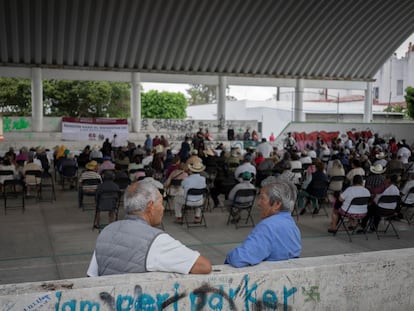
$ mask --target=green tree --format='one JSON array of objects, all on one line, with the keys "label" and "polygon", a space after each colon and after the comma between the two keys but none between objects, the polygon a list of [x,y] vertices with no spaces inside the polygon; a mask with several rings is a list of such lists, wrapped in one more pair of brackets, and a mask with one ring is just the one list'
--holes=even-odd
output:
[{"label": "green tree", "polygon": [[111,99],[107,109],[107,116],[118,118],[126,118],[130,117],[130,84],[125,82],[111,82],[110,85],[112,90],[111,93]]},{"label": "green tree", "polygon": [[[130,117],[130,83],[120,82],[80,81],[58,80],[44,80],[43,85],[44,107],[44,116],[51,116],[92,117],[103,117],[126,118]],[[185,118],[187,102],[183,94],[177,93],[151,91],[146,93],[141,92],[142,102],[142,116],[145,118]],[[26,116],[31,114],[31,84],[30,80],[24,79],[0,79],[0,108],[4,115],[15,116]]]},{"label": "green tree", "polygon": [[187,101],[182,93],[160,92],[153,90],[141,94],[142,118],[150,118],[173,119],[183,119],[186,117],[186,113]]},{"label": "green tree", "polygon": [[108,82],[88,81],[49,80],[51,81],[44,81],[43,84],[44,96],[48,114],[54,116],[61,116],[63,115],[77,117],[101,117],[105,115],[111,100],[111,87]]},{"label": "green tree", "polygon": [[216,100],[216,86],[199,84],[192,84],[189,89],[186,90],[187,93],[189,97],[188,100],[188,105],[192,105],[209,104]]},{"label": "green tree", "polygon": [[31,81],[28,79],[4,78],[0,78],[0,112],[5,116],[27,116],[31,115]]},{"label": "green tree", "polygon": [[405,99],[407,106],[407,113],[410,118],[414,118],[414,87],[408,87],[404,90],[406,91]]}]

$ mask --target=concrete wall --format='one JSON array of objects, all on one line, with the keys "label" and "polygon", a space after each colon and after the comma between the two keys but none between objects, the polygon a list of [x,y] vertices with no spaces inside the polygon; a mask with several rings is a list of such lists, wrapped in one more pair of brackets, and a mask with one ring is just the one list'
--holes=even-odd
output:
[{"label": "concrete wall", "polygon": [[388,139],[394,136],[397,140],[405,139],[409,145],[414,144],[414,137],[412,134],[414,131],[414,123],[336,123],[306,122],[301,123],[290,123],[277,138],[274,145],[283,146],[283,140],[286,136],[286,132],[301,132],[310,133],[316,131],[334,132],[339,131],[341,135],[349,131],[356,132],[371,130],[372,133],[379,133],[380,136]]},{"label": "concrete wall", "polygon": [[165,273],[134,274],[96,278],[89,278],[4,285],[0,286],[0,309],[6,311],[22,311],[48,310],[61,311],[140,310],[302,310],[414,310],[414,249],[395,250],[298,259],[280,262],[265,263],[252,267],[237,269],[225,265],[214,267],[214,272],[209,275],[184,275]]},{"label": "concrete wall", "polygon": [[[132,134],[130,122],[129,123],[129,140],[141,145],[145,139],[145,134],[148,133],[153,137],[156,135],[164,135],[169,141],[179,145],[186,135],[192,135],[197,132],[199,128],[208,129],[211,134],[216,141],[220,141],[227,140],[227,132],[228,128],[233,128],[238,135],[242,135],[247,128],[254,130],[258,130],[258,122],[255,120],[228,120],[221,122],[214,120],[184,120],[162,119],[143,119],[141,123],[141,132]],[[53,117],[44,117],[43,132],[33,132],[31,117],[3,117],[3,129],[4,141],[0,143],[0,150],[7,150],[11,146],[17,149],[22,146],[44,146],[51,149],[56,145],[65,144],[70,150],[81,150],[87,144],[97,144],[101,145],[104,141],[62,141],[61,128],[61,118]]]},{"label": "concrete wall", "polygon": [[[258,129],[258,121],[254,120],[228,120],[221,124],[215,120],[178,120],[156,119],[142,119],[141,133],[129,133],[129,140],[133,141],[138,144],[143,144],[146,133],[150,133],[153,138],[156,135],[165,135],[173,145],[174,148],[179,148],[181,142],[186,134],[192,134],[198,131],[200,127],[204,129],[208,128],[213,137],[216,142],[227,140],[227,129],[230,127],[234,129],[236,135],[242,135],[246,128],[254,129]],[[36,133],[31,130],[31,117],[3,117],[4,141],[0,143],[0,151],[6,150],[11,146],[16,149],[22,146],[44,146],[48,148],[52,148],[56,145],[64,144],[71,150],[81,150],[87,144],[93,145],[94,143],[102,144],[102,142],[90,141],[74,142],[61,140],[61,118],[44,118],[44,125],[45,131],[41,133]],[[276,139],[275,145],[281,146],[287,132],[304,132],[309,133],[315,131],[322,131],[331,132],[338,131],[341,133],[370,130],[386,138],[394,137],[398,140],[405,138],[410,145],[414,143],[414,137],[412,134],[414,130],[414,123],[392,123],[391,120],[387,123],[350,123],[306,122],[298,123],[292,122],[287,125]],[[273,120],[276,127],[281,120]]]}]

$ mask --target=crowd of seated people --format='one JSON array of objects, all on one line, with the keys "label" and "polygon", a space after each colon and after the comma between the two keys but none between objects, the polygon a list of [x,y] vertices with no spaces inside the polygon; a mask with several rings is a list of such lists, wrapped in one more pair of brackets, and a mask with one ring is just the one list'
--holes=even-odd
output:
[{"label": "crowd of seated people", "polygon": [[[411,175],[414,179],[414,170],[411,149],[404,140],[397,141],[393,137],[387,141],[376,134],[371,137],[359,137],[354,141],[350,139],[346,142],[339,139],[329,142],[318,141],[318,145],[313,146],[307,145],[306,149],[299,151],[303,154],[309,153],[310,149],[316,149],[316,157],[312,157],[312,165],[305,170],[304,180],[300,185],[300,191],[298,195],[298,207],[304,214],[305,198],[318,195],[312,192],[312,180],[325,180],[328,186],[326,196],[333,207],[332,220],[328,232],[335,232],[339,216],[344,214],[348,207],[348,213],[353,217],[359,210],[360,216],[360,231],[373,231],[378,228],[380,216],[403,217],[398,203],[382,203],[380,199],[382,196],[395,195],[400,196],[403,201],[409,192]],[[348,206],[352,199],[362,194],[369,195],[370,199],[365,209],[358,210],[357,206]],[[299,154],[295,147],[289,152]],[[353,229],[354,224],[349,227]],[[284,158],[289,157],[284,154]]]},{"label": "crowd of seated people", "polygon": [[[364,187],[369,191],[372,198],[369,208],[375,205],[375,198],[385,192],[392,183],[402,191],[414,170],[410,148],[403,139],[398,141],[394,138],[387,140],[376,134],[371,137],[360,137],[346,140],[340,139],[328,142],[322,141],[320,137],[313,143],[309,143],[301,151],[294,145],[284,149],[278,149],[264,139],[254,148],[241,149],[227,147],[222,144],[216,146],[211,138],[206,138],[205,132],[201,129],[192,137],[184,137],[179,150],[173,150],[164,136],[151,138],[149,133],[142,145],[129,142],[112,150],[110,140],[105,140],[101,145],[86,146],[76,158],[65,146],[57,146],[53,151],[53,164],[49,161],[44,148],[20,148],[17,154],[11,149],[4,155],[0,170],[10,170],[14,173],[9,176],[0,176],[0,183],[8,178],[17,178],[24,179],[24,171],[38,169],[49,173],[51,165],[61,175],[67,166],[79,168],[78,178],[82,181],[83,171],[90,172],[93,165],[93,171],[100,176],[107,170],[122,172],[129,177],[130,183],[147,178],[161,188],[166,196],[169,192],[173,198],[185,195],[182,183],[196,173],[189,168],[196,166],[199,170],[196,174],[203,178],[215,207],[222,206],[224,201],[219,198],[228,199],[230,191],[239,183],[246,183],[243,173],[250,172],[250,183],[259,188],[262,180],[270,176],[279,181],[289,181],[296,185],[299,191],[299,210],[304,213],[308,198],[322,196],[312,187],[319,181],[326,181],[328,198],[332,205],[341,200],[341,196],[347,188],[353,186],[355,176],[362,176]],[[182,179],[181,185],[171,182],[175,179]],[[344,177],[334,182],[328,183],[334,177]],[[180,214],[176,212],[177,222],[181,223]],[[376,217],[371,211],[368,216]],[[74,182],[70,187],[77,188]],[[318,212],[316,205],[313,213]]]},{"label": "crowd of seated people", "polygon": [[[48,150],[41,146],[29,148],[22,146],[17,154],[11,146],[1,159],[0,166],[0,170],[4,172],[0,177],[0,187],[3,188],[3,185],[6,180],[17,180],[22,181],[25,186],[26,195],[29,196],[31,191],[34,190],[41,181],[42,176],[48,176],[51,164],[51,161],[47,155]],[[35,171],[39,171],[39,175],[31,175]]]}]

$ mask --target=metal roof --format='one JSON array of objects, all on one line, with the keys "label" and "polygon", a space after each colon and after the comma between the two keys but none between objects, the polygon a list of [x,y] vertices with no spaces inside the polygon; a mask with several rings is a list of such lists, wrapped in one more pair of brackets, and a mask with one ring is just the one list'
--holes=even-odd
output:
[{"label": "metal roof", "polygon": [[0,66],[38,66],[46,68],[84,69],[191,74],[285,78],[369,80],[407,37],[414,32],[414,1],[409,0],[173,0],[0,0]]}]

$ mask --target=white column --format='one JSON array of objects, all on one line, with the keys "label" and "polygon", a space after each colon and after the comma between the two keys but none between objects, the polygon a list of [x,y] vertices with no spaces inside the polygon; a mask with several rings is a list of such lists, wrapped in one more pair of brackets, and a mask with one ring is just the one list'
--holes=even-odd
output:
[{"label": "white column", "polygon": [[372,89],[373,83],[371,82],[367,82],[367,88],[365,91],[365,98],[364,109],[363,122],[366,123],[371,123],[372,121]]},{"label": "white column", "polygon": [[31,94],[32,100],[32,130],[35,132],[42,132],[43,128],[43,95],[42,76],[42,72],[41,68],[32,68]]},{"label": "white column", "polygon": [[225,112],[226,96],[227,78],[224,76],[220,76],[219,79],[218,93],[217,114],[217,119],[219,123],[219,129],[220,131],[224,129],[225,120],[226,120]]},{"label": "white column", "polygon": [[294,114],[294,120],[292,120],[296,122],[300,122],[304,121],[303,104],[303,94],[304,90],[303,83],[303,79],[296,79],[295,99]]},{"label": "white column", "polygon": [[132,128],[132,132],[140,132],[141,122],[141,107],[140,86],[140,73],[134,72],[133,72],[131,76],[131,115]]}]

